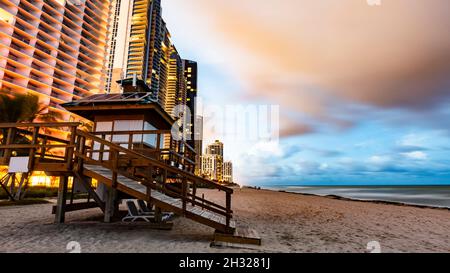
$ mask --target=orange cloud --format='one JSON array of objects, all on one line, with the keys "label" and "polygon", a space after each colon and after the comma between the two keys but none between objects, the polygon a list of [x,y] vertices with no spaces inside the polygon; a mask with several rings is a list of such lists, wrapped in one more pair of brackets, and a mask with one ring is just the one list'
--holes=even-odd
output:
[{"label": "orange cloud", "polygon": [[221,43],[209,42],[226,56],[224,66],[239,79],[244,82],[249,96],[268,99],[292,111],[296,111],[326,122],[345,125],[352,122],[338,117],[329,108],[338,104],[361,104],[380,108],[427,109],[449,100],[450,50],[450,0],[397,0],[383,1],[381,6],[369,6],[365,0],[282,0],[278,1],[240,0],[197,0],[185,5],[185,12],[196,11],[193,20],[203,20],[208,27],[209,39],[215,39]]}]

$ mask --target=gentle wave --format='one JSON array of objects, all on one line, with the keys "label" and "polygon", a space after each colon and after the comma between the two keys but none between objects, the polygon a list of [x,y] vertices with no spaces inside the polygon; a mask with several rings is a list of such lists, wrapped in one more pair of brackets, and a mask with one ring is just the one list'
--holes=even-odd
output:
[{"label": "gentle wave", "polygon": [[394,202],[407,204],[438,207],[445,207],[450,208],[450,186],[422,186],[424,187],[414,186],[382,187],[378,186],[374,187],[369,186],[365,187],[339,187],[337,186],[333,187],[319,186],[315,187],[297,186],[272,186],[268,187],[265,187],[266,189],[299,193],[312,194],[322,196],[332,195],[359,200],[368,200]]}]

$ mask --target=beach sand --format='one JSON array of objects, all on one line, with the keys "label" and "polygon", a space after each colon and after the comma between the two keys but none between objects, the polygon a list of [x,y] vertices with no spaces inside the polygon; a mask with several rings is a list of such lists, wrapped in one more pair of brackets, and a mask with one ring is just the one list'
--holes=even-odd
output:
[{"label": "beach sand", "polygon": [[[0,207],[0,252],[66,252],[66,244],[71,241],[79,241],[82,252],[357,252],[361,253],[366,252],[367,243],[371,241],[379,241],[382,252],[450,252],[450,211],[445,209],[421,208],[416,207],[332,199],[326,197],[310,196],[272,191],[236,188],[233,197],[233,208],[237,225],[256,229],[262,238],[262,246],[238,245],[223,247],[209,247],[214,230],[185,218],[177,217],[173,220],[175,226],[169,231],[147,229],[141,225],[136,227],[117,224],[105,224],[91,219],[101,217],[100,209],[93,209],[66,214],[66,224],[55,225],[51,213],[51,204],[5,207]],[[216,201],[223,201],[225,193],[214,190],[202,190],[207,198]]]}]

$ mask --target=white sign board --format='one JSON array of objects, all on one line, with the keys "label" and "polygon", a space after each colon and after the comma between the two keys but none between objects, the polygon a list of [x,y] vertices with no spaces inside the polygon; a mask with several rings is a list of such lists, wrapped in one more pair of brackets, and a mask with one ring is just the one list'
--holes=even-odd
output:
[{"label": "white sign board", "polygon": [[10,160],[9,166],[8,173],[25,173],[29,172],[28,165],[29,161],[29,157],[11,157]]}]

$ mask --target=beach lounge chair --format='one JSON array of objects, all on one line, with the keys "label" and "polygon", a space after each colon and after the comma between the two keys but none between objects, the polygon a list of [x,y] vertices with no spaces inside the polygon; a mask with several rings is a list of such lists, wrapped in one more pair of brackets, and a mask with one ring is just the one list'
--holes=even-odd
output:
[{"label": "beach lounge chair", "polygon": [[146,215],[140,214],[134,202],[135,201],[130,200],[126,201],[126,202],[128,209],[128,214],[122,220],[122,222],[126,222],[127,220],[131,220],[131,222],[135,222],[135,221],[140,219],[146,221],[146,222],[150,222],[151,219],[155,219],[153,215]]},{"label": "beach lounge chair", "polygon": [[137,200],[137,202],[139,209],[139,213],[143,215],[154,215],[154,212],[150,210],[144,200]]},{"label": "beach lounge chair", "polygon": [[[137,200],[137,201],[139,208],[139,213],[141,213],[143,215],[153,215],[154,217],[155,213],[154,212],[150,210],[144,200]],[[166,221],[171,219],[174,215],[174,213],[170,212],[163,212],[162,215],[162,221]]]}]

